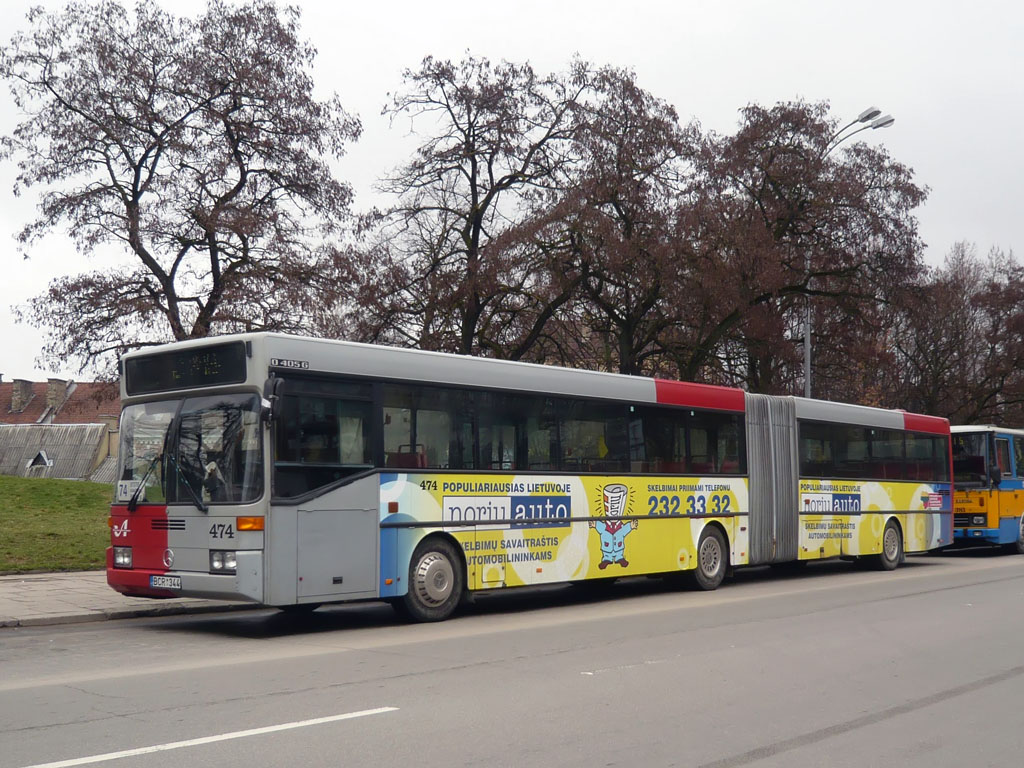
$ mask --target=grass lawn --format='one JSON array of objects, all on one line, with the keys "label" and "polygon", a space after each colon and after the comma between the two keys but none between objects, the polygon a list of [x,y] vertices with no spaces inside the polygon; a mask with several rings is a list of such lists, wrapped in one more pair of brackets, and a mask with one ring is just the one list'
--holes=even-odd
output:
[{"label": "grass lawn", "polygon": [[18,573],[32,571],[57,571],[99,569],[105,566],[105,550],[109,543],[109,530],[107,522],[113,490],[110,485],[67,480],[45,479],[29,479],[0,475],[0,573]]}]

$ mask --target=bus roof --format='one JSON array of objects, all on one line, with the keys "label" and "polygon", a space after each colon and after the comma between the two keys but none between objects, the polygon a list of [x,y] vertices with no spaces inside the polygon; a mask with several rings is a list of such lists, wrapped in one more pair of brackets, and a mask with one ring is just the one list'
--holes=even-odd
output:
[{"label": "bus roof", "polygon": [[[745,410],[746,393],[742,389],[514,361],[266,332],[258,332],[183,341],[126,353],[123,360],[238,340],[250,344],[256,369],[287,373],[356,375],[384,379],[416,381],[512,391],[583,397],[741,412]],[[946,419],[878,408],[794,397],[783,398],[794,401],[798,418],[945,434],[950,430]]]},{"label": "bus roof", "polygon": [[957,425],[950,428],[952,433],[992,433],[1007,434],[1017,436],[1024,436],[1024,429],[999,427],[999,426],[988,424],[990,425]]}]

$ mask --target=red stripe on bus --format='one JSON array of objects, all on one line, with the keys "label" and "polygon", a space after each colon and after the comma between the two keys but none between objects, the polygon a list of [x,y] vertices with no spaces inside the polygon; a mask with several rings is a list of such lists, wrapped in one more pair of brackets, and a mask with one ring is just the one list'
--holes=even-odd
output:
[{"label": "red stripe on bus", "polygon": [[703,408],[744,412],[744,390],[718,386],[655,379],[657,403]]},{"label": "red stripe on bus", "polygon": [[[112,521],[110,546],[107,551],[107,584],[119,592],[140,596],[163,597],[174,596],[172,591],[149,588],[149,576],[165,574],[169,569],[164,563],[164,557],[168,547],[167,504],[150,504],[142,502],[134,512],[129,512],[126,505],[115,504],[111,506],[111,517]],[[132,547],[132,569],[114,568],[112,551],[115,546]]]},{"label": "red stripe on bus", "polygon": [[903,413],[905,430],[920,432],[946,435],[950,434],[950,427],[949,422],[946,418],[907,413]]}]

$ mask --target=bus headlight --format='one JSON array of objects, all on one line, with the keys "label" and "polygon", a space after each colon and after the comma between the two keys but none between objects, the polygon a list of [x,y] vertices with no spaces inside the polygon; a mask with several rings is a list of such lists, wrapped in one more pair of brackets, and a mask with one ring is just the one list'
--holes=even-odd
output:
[{"label": "bus headlight", "polygon": [[987,523],[987,519],[985,515],[973,515],[971,518],[971,526],[983,526]]},{"label": "bus headlight", "polygon": [[237,565],[236,553],[231,551],[210,550],[210,573],[217,573],[232,574],[236,572]]},{"label": "bus headlight", "polygon": [[113,563],[115,568],[119,568],[132,569],[132,547],[113,547]]}]

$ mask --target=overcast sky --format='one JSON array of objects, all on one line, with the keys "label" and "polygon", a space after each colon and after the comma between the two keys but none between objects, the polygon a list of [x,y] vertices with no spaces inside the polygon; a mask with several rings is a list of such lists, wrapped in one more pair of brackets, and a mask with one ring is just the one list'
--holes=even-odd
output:
[{"label": "overcast sky", "polygon": [[[464,2],[452,0],[352,3],[329,0],[301,0],[303,33],[319,48],[314,79],[325,94],[336,91],[347,109],[362,118],[365,133],[339,165],[339,175],[355,185],[357,207],[371,205],[372,182],[407,156],[410,145],[402,124],[392,127],[379,115],[388,93],[399,87],[402,69],[416,66],[425,55],[458,60],[466,51],[495,60],[530,61],[539,73],[563,69],[575,53],[593,63],[632,67],[643,87],[674,105],[684,121],[695,117],[707,131],[733,132],[741,106],[796,99],[829,100],[835,117],[846,123],[868,106],[876,106],[897,119],[893,127],[862,133],[859,138],[885,145],[893,156],[914,170],[917,182],[930,188],[929,200],[917,211],[928,263],[939,264],[955,241],[973,242],[982,254],[995,247],[1020,253],[1024,246],[1024,213],[1021,209],[1020,175],[1024,169],[1021,128],[1024,123],[1023,11],[1019,2],[903,2],[899,0],[747,0],[587,1]],[[13,196],[14,163],[0,163],[0,372],[5,378],[45,379],[48,375],[78,376],[74,367],[48,372],[34,363],[43,342],[43,332],[14,322],[12,308],[44,290],[52,278],[92,269],[62,232],[50,237],[23,258],[13,236],[33,214],[33,198]],[[5,44],[35,1],[5,0],[0,9],[0,36]],[[5,86],[0,95],[0,133],[8,134],[19,119]],[[180,13],[199,13],[205,0],[167,0],[163,5]],[[45,8],[60,8],[64,3],[42,0]]]}]

